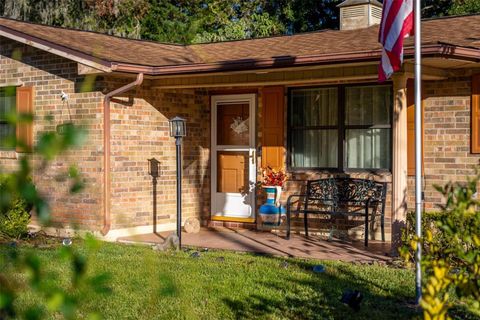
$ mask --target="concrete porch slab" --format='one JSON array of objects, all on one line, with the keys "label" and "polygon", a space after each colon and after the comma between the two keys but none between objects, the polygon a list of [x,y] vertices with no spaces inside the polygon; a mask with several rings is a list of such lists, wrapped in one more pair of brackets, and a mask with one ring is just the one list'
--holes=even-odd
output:
[{"label": "concrete porch slab", "polygon": [[[195,247],[250,252],[282,256],[308,258],[323,260],[338,260],[347,262],[390,261],[389,253],[391,247],[389,242],[373,241],[369,242],[369,247],[365,248],[362,241],[349,242],[336,240],[328,241],[324,237],[316,236],[312,236],[308,238],[302,235],[292,235],[290,240],[286,240],[282,234],[278,235],[270,232],[266,232],[251,230],[237,230],[225,228],[217,228],[213,229],[202,229],[198,234],[192,234],[182,233],[182,245]],[[152,233],[146,234],[123,237],[119,238],[117,241],[125,243],[138,243],[149,244],[162,243],[170,232],[156,234]]]}]

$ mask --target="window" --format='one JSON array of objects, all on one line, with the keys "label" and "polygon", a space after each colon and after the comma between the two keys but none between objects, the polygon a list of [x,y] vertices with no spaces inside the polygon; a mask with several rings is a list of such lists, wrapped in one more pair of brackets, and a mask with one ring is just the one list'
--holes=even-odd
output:
[{"label": "window", "polygon": [[291,91],[291,103],[289,119],[290,121],[292,167],[315,168],[336,168],[338,164],[338,88],[317,88],[315,89],[299,89]]},{"label": "window", "polygon": [[7,121],[8,115],[16,112],[16,87],[0,87],[0,148],[4,150],[4,143],[6,139],[15,135],[16,129],[15,124],[10,123]]},{"label": "window", "polygon": [[289,127],[289,147],[290,154],[289,163],[292,168],[342,169],[391,169],[391,146],[392,90],[390,85],[356,85],[354,86],[343,86],[301,89],[294,89],[290,90]]}]

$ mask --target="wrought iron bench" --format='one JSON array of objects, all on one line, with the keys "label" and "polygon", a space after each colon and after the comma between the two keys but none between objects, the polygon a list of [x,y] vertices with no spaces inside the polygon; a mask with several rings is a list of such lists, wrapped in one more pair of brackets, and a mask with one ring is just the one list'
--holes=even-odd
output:
[{"label": "wrought iron bench", "polygon": [[387,183],[364,179],[342,178],[329,178],[325,179],[307,181],[306,194],[296,195],[289,196],[287,202],[287,234],[286,238],[290,239],[290,226],[292,209],[292,205],[297,204],[297,209],[293,211],[304,215],[305,234],[308,238],[308,215],[312,214],[329,216],[331,220],[341,217],[360,217],[364,218],[365,232],[365,246],[368,246],[369,216],[371,216],[373,223],[376,216],[380,216],[382,241],[385,241],[384,222],[384,215]]}]

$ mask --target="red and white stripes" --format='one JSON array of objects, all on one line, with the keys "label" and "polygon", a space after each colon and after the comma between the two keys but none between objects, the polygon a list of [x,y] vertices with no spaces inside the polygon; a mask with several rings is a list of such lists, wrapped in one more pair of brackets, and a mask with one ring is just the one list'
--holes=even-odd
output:
[{"label": "red and white stripes", "polygon": [[400,70],[403,60],[403,43],[405,38],[413,34],[413,24],[414,20],[413,11],[413,0],[385,0],[383,3],[382,18],[379,33],[379,41],[383,46],[381,62],[379,66],[379,81],[385,81],[396,71]]}]

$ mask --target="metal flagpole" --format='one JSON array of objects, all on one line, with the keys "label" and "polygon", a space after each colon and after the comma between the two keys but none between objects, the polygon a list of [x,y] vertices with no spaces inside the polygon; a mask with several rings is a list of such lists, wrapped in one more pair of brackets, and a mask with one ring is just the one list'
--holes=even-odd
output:
[{"label": "metal flagpole", "polygon": [[[422,133],[421,110],[421,43],[421,0],[414,0],[414,16],[415,56],[415,138],[415,202],[416,224],[416,236],[420,239],[422,235],[421,225],[422,217],[422,163]],[[416,301],[418,305],[422,295],[422,285],[421,258],[422,253],[420,245],[418,244],[416,254]]]}]

